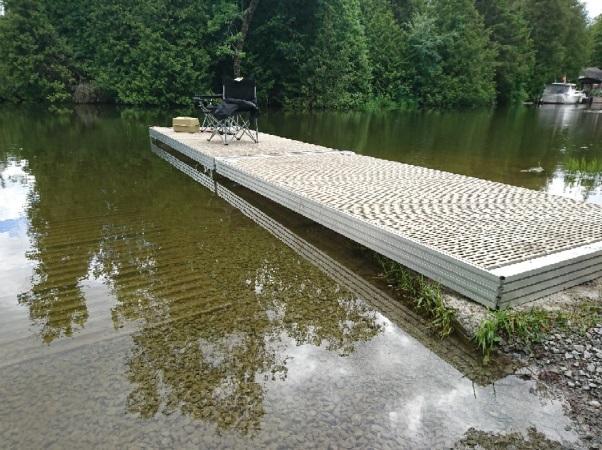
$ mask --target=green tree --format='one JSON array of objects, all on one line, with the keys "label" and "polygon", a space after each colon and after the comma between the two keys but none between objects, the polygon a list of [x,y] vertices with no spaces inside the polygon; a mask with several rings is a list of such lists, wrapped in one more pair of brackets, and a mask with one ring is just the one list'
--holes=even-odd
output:
[{"label": "green tree", "polygon": [[204,48],[201,31],[207,20],[199,3],[192,0],[180,0],[176,9],[171,1],[135,0],[109,0],[99,5],[90,16],[91,25],[87,36],[88,40],[96,50],[92,72],[96,85],[119,103],[131,104],[190,103],[190,94],[205,89],[209,58]]},{"label": "green tree", "polygon": [[371,74],[373,95],[380,98],[398,101],[402,101],[402,86],[404,75],[402,54],[401,50],[404,41],[404,37],[401,27],[397,24],[388,0],[366,0],[361,3],[362,21],[365,31],[369,63]]},{"label": "green tree", "polygon": [[530,95],[535,98],[540,95],[545,84],[556,81],[561,81],[565,74],[569,80],[576,80],[580,70],[584,67],[589,59],[587,33],[587,16],[583,4],[577,0],[526,0],[525,5],[525,14],[530,26],[535,53],[535,68],[529,88]]},{"label": "green tree", "polygon": [[591,43],[592,41],[592,51],[591,56],[590,65],[600,68],[602,68],[602,15],[600,15],[595,18],[593,22],[589,28],[590,38]]},{"label": "green tree", "polygon": [[360,21],[361,12],[359,0],[323,0],[318,3],[315,20],[317,28],[313,45],[307,49],[308,58],[300,67],[301,77],[303,81],[301,102],[305,107],[318,108],[349,109],[360,106],[370,95],[371,76],[368,55],[368,46],[363,27]]},{"label": "green tree", "polygon": [[387,0],[396,21],[398,25],[403,26],[409,23],[414,15],[417,14],[423,13],[427,2],[424,0]]},{"label": "green tree", "polygon": [[240,76],[242,63],[248,55],[244,50],[252,19],[258,6],[259,0],[238,1],[234,0],[219,0],[211,3],[210,16],[208,27],[209,40],[214,44],[208,46],[214,49],[212,52],[216,59],[223,63],[227,61],[227,65],[220,65],[220,71],[229,75]]},{"label": "green tree", "polygon": [[16,101],[65,101],[71,98],[71,85],[73,81],[72,69],[67,42],[57,31],[49,19],[42,2],[31,0],[14,0],[5,2],[7,13],[0,21],[0,83],[0,98]]},{"label": "green tree", "polygon": [[317,8],[317,0],[262,0],[262,7],[257,10],[245,45],[248,50],[246,54],[245,65],[249,73],[253,74],[261,88],[258,93],[265,103],[280,105],[284,104],[291,98],[299,98],[302,94],[302,88],[303,82],[299,68],[307,59],[308,49],[312,44],[315,33],[315,24],[314,19]]},{"label": "green tree", "polygon": [[496,53],[490,44],[489,33],[485,28],[482,16],[478,13],[472,0],[434,0],[430,3],[429,14],[435,18],[435,31],[441,40],[439,51],[441,58],[441,72],[437,84],[432,87],[431,98],[435,105],[450,107],[483,105],[492,104],[495,100],[495,91],[494,70]]},{"label": "green tree", "polygon": [[95,0],[57,0],[53,1],[45,0],[44,3],[49,19],[56,31],[68,44],[69,53],[74,81],[72,88],[75,102],[79,103],[90,102],[97,100],[91,81],[92,69],[94,65],[94,56],[97,49],[90,45],[90,41],[85,36],[89,29],[90,14],[96,7]]},{"label": "green tree", "polygon": [[219,88],[222,74],[255,75],[263,101],[313,108],[358,108],[389,102],[451,107],[522,101],[525,91],[538,96],[545,83],[561,79],[565,73],[573,80],[589,60],[590,46],[594,48],[593,60],[601,66],[599,20],[588,29],[584,5],[578,0],[315,0],[215,0],[5,0],[6,16],[0,16],[0,99],[19,101],[64,101],[89,102],[101,99],[130,104],[189,103],[191,93]]},{"label": "green tree", "polygon": [[239,77],[241,74],[241,58],[246,37],[248,33],[251,21],[258,4],[258,0],[250,0],[248,7],[243,11],[240,31],[237,35],[234,58],[233,59],[233,70],[234,76]]},{"label": "green tree", "polygon": [[517,3],[510,0],[476,0],[476,7],[484,18],[485,27],[489,30],[491,42],[497,53],[495,64],[495,78],[498,104],[516,103],[525,100],[528,81],[532,73],[535,60],[528,25],[522,10],[522,3]]},{"label": "green tree", "polygon": [[587,11],[585,5],[579,0],[570,0],[568,3],[568,23],[569,29],[565,42],[566,50],[563,65],[566,69],[566,73],[571,77],[571,79],[576,81],[581,70],[586,66],[590,59],[591,49],[591,44],[587,30],[589,22]]},{"label": "green tree", "polygon": [[440,76],[442,72],[442,58],[440,52],[442,41],[435,28],[435,19],[425,14],[416,14],[407,27],[404,45],[402,51],[406,73],[404,83],[405,89],[414,100],[422,104],[435,104],[439,102],[439,98],[434,96],[433,89],[440,81]]}]

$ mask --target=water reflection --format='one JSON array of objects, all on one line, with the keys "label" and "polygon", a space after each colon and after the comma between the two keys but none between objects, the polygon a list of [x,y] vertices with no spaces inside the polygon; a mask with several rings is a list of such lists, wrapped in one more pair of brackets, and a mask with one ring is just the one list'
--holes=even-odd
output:
[{"label": "water reflection", "polygon": [[550,169],[546,177],[546,184],[543,189],[551,194],[563,196],[593,203],[602,204],[602,176],[598,174],[590,174],[579,172],[569,172],[563,167],[569,159],[590,161],[595,160],[602,160],[602,153],[599,140],[602,129],[602,118],[598,109],[581,106],[545,105],[538,109],[538,117],[542,128],[548,132],[549,140],[546,145],[556,148],[560,155],[558,164]]},{"label": "water reflection", "polygon": [[18,230],[25,219],[24,213],[28,202],[28,198],[35,183],[35,178],[28,173],[28,165],[27,161],[13,156],[6,156],[0,162],[0,232],[6,232],[13,235],[19,235]]},{"label": "water reflection", "polygon": [[[602,117],[599,110],[578,106],[544,105],[540,107],[501,108],[489,110],[394,112],[363,113],[297,112],[272,114],[262,127],[268,132],[335,148],[351,150],[362,154],[514,185],[602,204],[600,191],[561,189],[557,188],[564,178],[562,169],[568,158],[602,159]],[[541,167],[543,172],[534,173],[526,170]]]},{"label": "water reflection", "polygon": [[114,162],[104,157],[108,143],[106,137],[118,130],[110,130],[110,125],[102,128],[98,133],[83,133],[82,128],[94,127],[94,120],[81,121],[68,114],[52,115],[36,121],[36,113],[31,111],[30,120],[24,121],[26,116],[17,115],[8,131],[23,143],[21,153],[29,163],[29,172],[35,176],[36,181],[27,204],[28,232],[31,243],[31,250],[27,252],[27,258],[36,266],[30,280],[31,288],[17,296],[19,303],[28,307],[31,321],[39,327],[39,333],[43,342],[49,343],[61,336],[71,336],[83,328],[89,317],[84,290],[96,257],[103,232],[102,218],[111,210],[111,182],[115,179],[113,166]]},{"label": "water reflection", "polygon": [[214,423],[222,431],[232,428],[244,434],[257,432],[264,413],[264,398],[266,382],[287,379],[287,358],[282,339],[292,339],[296,344],[321,346],[340,355],[352,353],[356,343],[370,339],[382,330],[372,311],[349,293],[299,260],[289,250],[274,248],[272,241],[259,233],[253,235],[254,243],[248,246],[249,226],[237,218],[235,228],[213,229],[213,239],[195,243],[195,236],[178,236],[181,241],[177,258],[168,244],[183,230],[165,231],[156,245],[154,270],[137,276],[135,290],[125,279],[115,278],[117,302],[113,315],[116,327],[127,321],[137,321],[140,330],[133,335],[134,345],[127,360],[127,376],[135,387],[128,397],[128,410],[147,418],[162,414],[184,413],[195,419]]},{"label": "water reflection", "polygon": [[[133,335],[134,346],[127,362],[129,379],[136,387],[128,398],[128,410],[150,418],[158,412],[169,414],[178,410],[194,418],[215,422],[221,431],[233,427],[243,434],[258,429],[263,411],[264,384],[267,380],[286,379],[286,356],[281,353],[281,336],[291,337],[298,344],[324,345],[328,349],[343,355],[353,351],[355,343],[369,339],[381,330],[367,308],[327,279],[307,278],[305,266],[297,261],[291,261],[288,252],[268,256],[244,252],[236,261],[237,267],[256,267],[243,277],[228,264],[180,272],[177,279],[167,278],[161,271],[148,280],[143,295],[154,307],[140,308],[140,298],[120,296],[117,316],[122,320],[142,320],[141,330]],[[172,295],[165,295],[165,288],[177,284],[183,287]]]},{"label": "water reflection", "polygon": [[[62,336],[69,337],[81,332],[90,318],[86,292],[103,295],[97,284],[103,283],[117,291],[113,278],[148,272],[152,269],[153,257],[145,250],[153,244],[147,238],[157,231],[155,224],[144,216],[145,205],[160,186],[161,179],[156,174],[157,166],[140,156],[148,143],[146,123],[137,124],[132,120],[121,120],[132,115],[126,110],[121,111],[91,106],[81,106],[71,110],[51,114],[32,108],[0,110],[3,164],[10,164],[16,154],[22,161],[32,182],[26,199],[11,194],[2,205],[3,210],[19,202],[23,209],[21,218],[3,222],[3,228],[14,227],[26,220],[30,249],[25,253],[34,269],[27,282],[19,281],[18,286],[30,286],[16,295],[19,303],[26,306],[43,342],[50,343]],[[152,121],[158,114],[141,113],[137,119]],[[1,182],[5,185],[12,175],[5,166]],[[155,209],[161,209],[160,196],[155,194]],[[134,216],[140,222],[132,223]]]},{"label": "water reflection", "polygon": [[[417,341],[423,324],[410,315],[402,317],[390,300],[325,254],[273,224],[282,239],[292,240],[291,250],[239,212],[240,200],[218,195],[191,182],[148,151],[148,126],[176,114],[88,109],[66,114],[0,110],[0,150],[5,184],[0,193],[16,205],[2,215],[0,262],[11,269],[0,272],[0,299],[30,314],[15,326],[13,310],[4,307],[0,316],[0,433],[7,448],[77,447],[218,448],[263,448],[285,444],[291,447],[341,446],[366,447],[378,442],[394,447],[427,448],[449,446],[471,426],[500,431],[536,426],[555,439],[574,440],[560,403],[543,405],[526,381],[510,376],[492,385],[478,386],[447,362],[451,354],[470,365],[470,358],[447,342]],[[18,178],[10,178],[9,156],[20,169]],[[14,332],[29,339],[12,340]],[[434,354],[425,345],[438,346]],[[307,234],[318,234],[308,225]],[[398,325],[407,323],[409,333]],[[483,123],[493,123],[485,114]]]},{"label": "water reflection", "polygon": [[569,173],[562,169],[557,169],[554,173],[552,179],[547,182],[546,191],[552,194],[559,195],[574,199],[598,204],[602,204],[602,174]]},{"label": "water reflection", "polygon": [[[92,310],[109,308],[114,331],[131,330],[133,345],[127,357],[125,373],[133,387],[126,401],[127,411],[145,418],[176,413],[215,424],[221,430],[234,428],[245,435],[259,429],[264,410],[265,383],[287,378],[286,355],[281,353],[282,341],[291,339],[298,345],[321,346],[342,357],[353,352],[356,344],[374,337],[382,330],[373,312],[353,295],[288,250],[276,244],[271,236],[210,193],[195,186],[177,184],[159,159],[148,153],[147,129],[111,115],[104,117],[93,108],[70,116],[60,116],[56,122],[33,123],[45,141],[28,143],[25,129],[21,129],[22,157],[35,184],[28,185],[27,199],[23,203],[30,248],[26,255],[34,268],[26,289],[17,294],[19,304],[25,306],[42,342],[62,347],[61,338],[83,336],[87,328],[93,327]],[[94,301],[89,291],[100,283],[106,288]],[[111,144],[118,136],[120,145]]]},{"label": "water reflection", "polygon": [[29,200],[33,200],[33,189],[35,185],[35,178],[28,173],[27,161],[17,156],[20,150],[15,149],[10,156],[5,153],[0,158],[0,267],[2,267],[0,274],[0,306],[9,306],[12,302],[9,293],[20,286],[17,274],[28,267],[28,262],[24,255],[23,248],[27,248],[29,241],[27,234],[28,222],[25,211]]}]

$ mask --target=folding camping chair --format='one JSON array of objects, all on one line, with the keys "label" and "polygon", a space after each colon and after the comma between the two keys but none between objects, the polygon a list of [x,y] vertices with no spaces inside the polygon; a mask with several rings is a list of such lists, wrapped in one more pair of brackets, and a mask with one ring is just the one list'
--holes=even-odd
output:
[{"label": "folding camping chair", "polygon": [[258,128],[257,121],[260,111],[257,105],[256,92],[256,87],[254,79],[249,77],[243,78],[242,77],[234,79],[226,76],[223,80],[223,100],[212,115],[216,122],[211,135],[209,141],[215,136],[219,136],[223,143],[227,146],[235,137],[238,141],[245,135],[249,136],[256,144],[258,141]]},{"label": "folding camping chair", "polygon": [[213,115],[217,108],[218,107],[217,100],[223,98],[222,94],[216,94],[202,95],[198,94],[193,96],[193,100],[198,102],[197,106],[200,108],[204,116],[200,129],[201,132],[208,131],[212,133],[217,123],[217,121]]}]

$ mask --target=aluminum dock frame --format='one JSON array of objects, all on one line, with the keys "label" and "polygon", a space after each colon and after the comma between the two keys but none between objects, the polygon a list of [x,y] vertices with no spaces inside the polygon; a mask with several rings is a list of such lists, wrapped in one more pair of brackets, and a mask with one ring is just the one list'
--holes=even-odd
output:
[{"label": "aluminum dock frame", "polygon": [[[207,142],[207,133],[176,133],[170,128],[150,127],[151,144],[165,146],[201,164],[208,175],[197,181],[214,190],[211,175],[215,172],[335,231],[492,309],[523,303],[602,276],[602,207],[526,189],[455,174],[360,155],[264,134],[259,143],[243,140],[225,146],[218,142]],[[177,158],[170,155],[172,164],[178,166]]]}]

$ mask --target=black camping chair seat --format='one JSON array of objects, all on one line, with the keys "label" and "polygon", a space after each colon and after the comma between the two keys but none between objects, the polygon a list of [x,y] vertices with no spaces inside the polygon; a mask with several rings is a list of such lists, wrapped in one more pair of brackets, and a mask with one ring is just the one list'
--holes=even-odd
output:
[{"label": "black camping chair seat", "polygon": [[249,136],[256,144],[258,141],[258,129],[257,120],[260,114],[259,108],[257,105],[255,80],[251,77],[239,78],[234,79],[226,76],[223,80],[223,100],[212,114],[213,117],[216,121],[211,135],[209,141],[215,136],[219,136],[223,143],[227,146],[235,137],[238,141],[245,135]]}]

